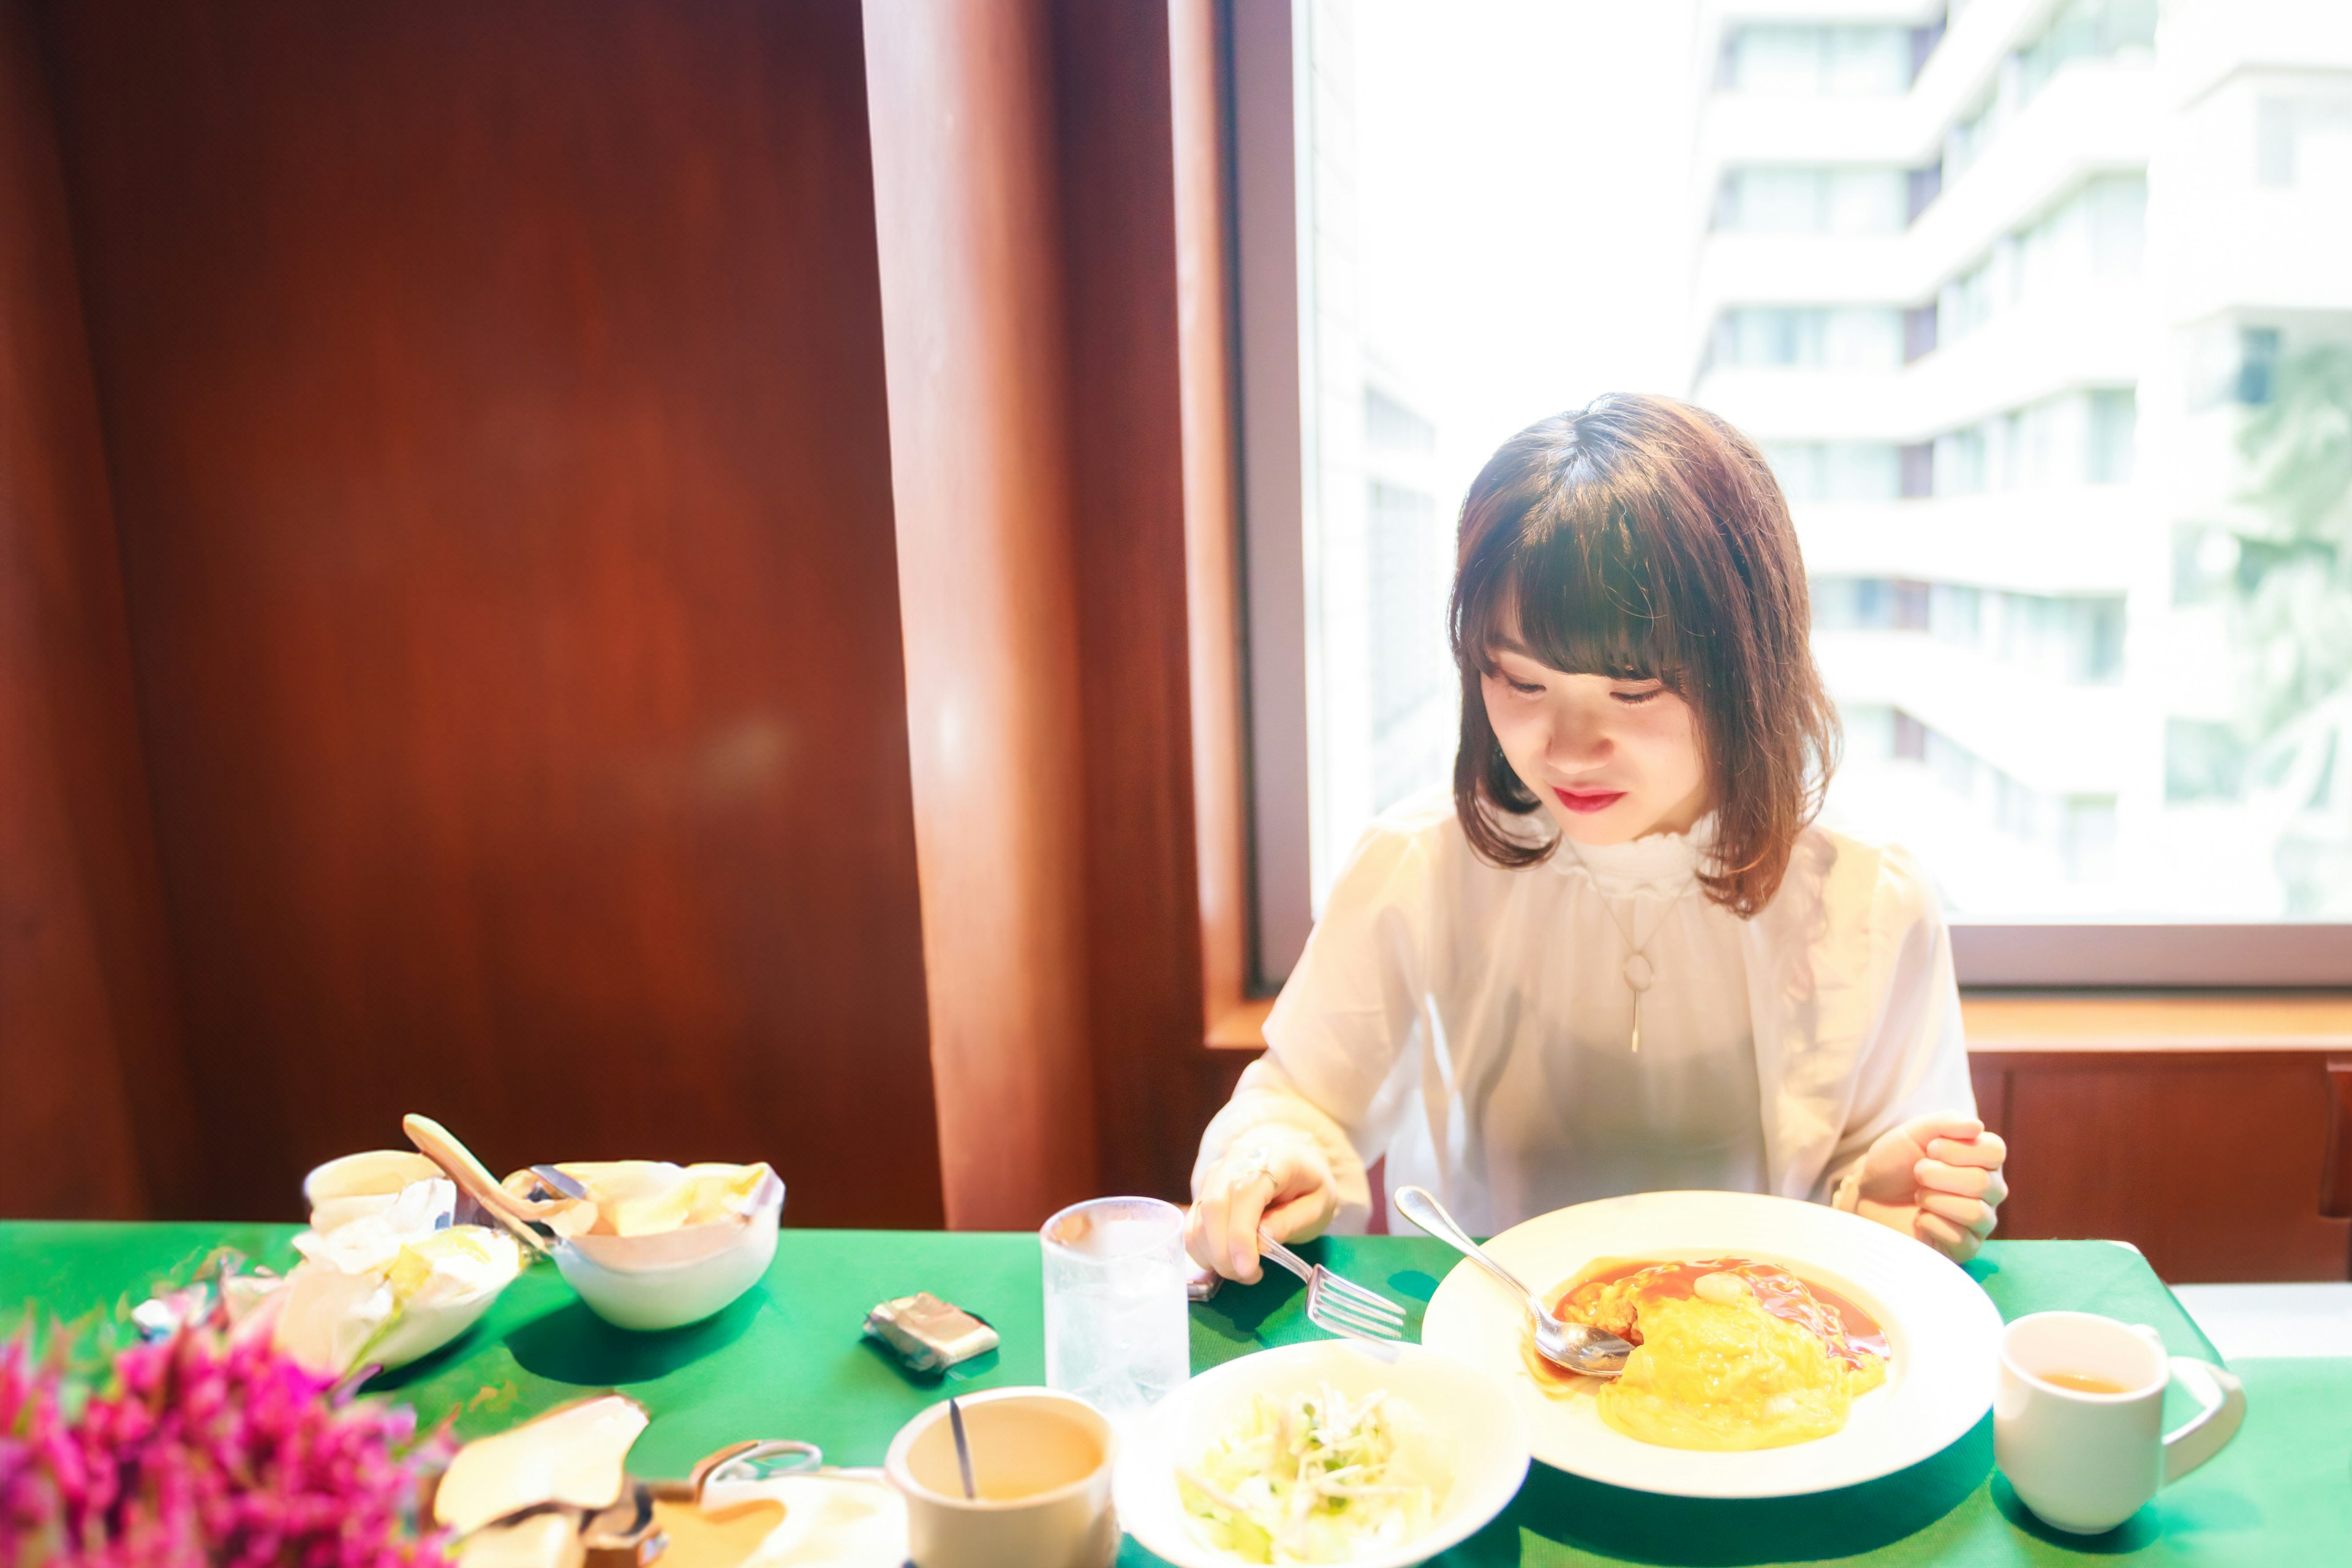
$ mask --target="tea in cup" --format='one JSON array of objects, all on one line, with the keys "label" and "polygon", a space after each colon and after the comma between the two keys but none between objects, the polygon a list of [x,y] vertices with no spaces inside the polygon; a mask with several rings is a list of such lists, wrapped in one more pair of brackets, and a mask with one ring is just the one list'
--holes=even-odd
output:
[{"label": "tea in cup", "polygon": [[[2047,1524],[2071,1533],[2094,1535],[2124,1523],[2166,1485],[2194,1470],[2229,1444],[2243,1420],[2244,1398],[2239,1380],[2221,1368],[2190,1357],[2168,1356],[2154,1330],[2089,1313],[2053,1310],[2022,1317],[2007,1326],[2000,1340],[2000,1381],[1994,1405],[1996,1460],[2022,1502]],[[2176,1380],[2200,1400],[2200,1413],[2170,1434],[2162,1430],[2164,1393]]]},{"label": "tea in cup", "polygon": [[1110,1502],[1114,1436],[1108,1420],[1086,1401],[1046,1388],[994,1389],[959,1399],[972,1468],[973,1496],[967,1498],[948,1405],[944,1400],[915,1417],[894,1437],[884,1464],[885,1476],[906,1500],[910,1560],[916,1568],[1107,1568],[1116,1555],[1119,1534]]}]

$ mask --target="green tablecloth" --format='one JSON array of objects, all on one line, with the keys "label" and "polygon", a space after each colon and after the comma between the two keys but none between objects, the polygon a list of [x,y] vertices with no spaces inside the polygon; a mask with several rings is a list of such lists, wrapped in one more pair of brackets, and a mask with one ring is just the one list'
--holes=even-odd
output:
[{"label": "green tablecloth", "polygon": [[[492,1431],[589,1388],[625,1387],[655,1413],[631,1462],[644,1475],[681,1474],[701,1455],[743,1436],[793,1436],[817,1442],[835,1463],[877,1463],[896,1427],[941,1394],[941,1384],[919,1385],[857,1334],[866,1307],[926,1288],[986,1316],[1003,1334],[1003,1350],[951,1373],[947,1390],[1043,1382],[1041,1285],[1035,1241],[1028,1236],[786,1230],[765,1286],[709,1323],[657,1336],[622,1333],[592,1318],[551,1268],[535,1269],[513,1285],[481,1325],[446,1352],[380,1384],[433,1419],[454,1408],[461,1436]],[[1938,1458],[1880,1482],[1812,1498],[1732,1503],[1656,1498],[1591,1483],[1537,1466],[1517,1501],[1487,1530],[1438,1561],[1446,1568],[1599,1563],[1724,1564],[1838,1562],[2010,1565],[2100,1560],[2203,1568],[2352,1562],[2352,1360],[2245,1363],[2249,1421],[2231,1449],[2111,1535],[2082,1543],[2047,1531],[2023,1512],[1992,1467],[1990,1421]],[[18,1319],[30,1302],[68,1317],[142,1300],[153,1279],[185,1275],[221,1244],[283,1265],[292,1226],[0,1223],[0,1321]],[[2103,1242],[1994,1242],[1972,1269],[2005,1316],[2064,1306],[2157,1325],[2176,1352],[2219,1358],[2137,1253]],[[1280,1275],[1193,1310],[1196,1370],[1259,1347],[1313,1336],[1296,1282]],[[1452,1256],[1426,1239],[1365,1237],[1320,1243],[1323,1260],[1415,1306],[1429,1299]],[[1122,1564],[1155,1562],[1129,1542]]]}]

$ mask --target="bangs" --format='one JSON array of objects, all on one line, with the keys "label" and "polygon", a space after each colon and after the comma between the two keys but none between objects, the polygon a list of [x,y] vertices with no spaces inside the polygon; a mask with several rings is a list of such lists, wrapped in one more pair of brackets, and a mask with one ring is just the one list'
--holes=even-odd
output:
[{"label": "bangs", "polygon": [[1679,690],[1685,668],[1677,628],[1652,562],[1630,518],[1572,507],[1531,509],[1509,541],[1480,561],[1466,563],[1460,590],[1457,648],[1465,665],[1491,673],[1496,652],[1517,652],[1566,673],[1597,675],[1622,680],[1658,680]]}]

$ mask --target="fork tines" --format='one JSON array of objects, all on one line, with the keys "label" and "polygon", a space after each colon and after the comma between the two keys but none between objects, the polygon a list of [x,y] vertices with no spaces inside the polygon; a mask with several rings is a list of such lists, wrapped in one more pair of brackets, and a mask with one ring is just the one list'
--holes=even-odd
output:
[{"label": "fork tines", "polygon": [[[1352,1286],[1353,1294],[1335,1288],[1349,1283],[1318,1268],[1321,1278],[1310,1282],[1306,1313],[1310,1321],[1334,1334],[1370,1341],[1393,1341],[1401,1339],[1405,1317],[1400,1309]],[[1369,1302],[1358,1299],[1359,1294],[1370,1298]]]},{"label": "fork tines", "polygon": [[1407,1316],[1403,1309],[1381,1295],[1335,1274],[1322,1264],[1309,1265],[1261,1229],[1257,1237],[1263,1256],[1296,1275],[1307,1284],[1307,1314],[1310,1321],[1334,1334],[1365,1340],[1386,1341],[1399,1340]]}]

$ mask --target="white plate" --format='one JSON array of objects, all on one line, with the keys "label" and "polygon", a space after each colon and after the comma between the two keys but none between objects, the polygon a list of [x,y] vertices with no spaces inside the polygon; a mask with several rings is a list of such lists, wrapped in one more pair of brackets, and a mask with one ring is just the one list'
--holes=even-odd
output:
[{"label": "white plate", "polygon": [[1404,1344],[1370,1346],[1345,1340],[1290,1344],[1235,1358],[1192,1379],[1154,1405],[1134,1430],[1122,1436],[1113,1487],[1120,1526],[1150,1552],[1178,1568],[1230,1568],[1243,1560],[1199,1542],[1188,1527],[1176,1480],[1177,1465],[1193,1462],[1242,1418],[1254,1394],[1279,1394],[1328,1384],[1351,1395],[1389,1389],[1454,1438],[1456,1470],[1454,1485],[1430,1531],[1398,1548],[1349,1560],[1349,1568],[1404,1568],[1443,1552],[1483,1528],[1516,1496],[1529,1463],[1526,1435],[1511,1398],[1498,1384],[1425,1350]]},{"label": "white plate", "polygon": [[1576,1205],[1531,1219],[1493,1238],[1486,1249],[1540,1295],[1603,1257],[1684,1261],[1731,1255],[1780,1265],[1847,1297],[1876,1318],[1890,1340],[1891,1357],[1886,1384],[1856,1399],[1845,1427],[1831,1436],[1782,1447],[1727,1453],[1675,1449],[1637,1441],[1605,1426],[1588,1395],[1561,1400],[1540,1391],[1520,1358],[1526,1312],[1507,1289],[1466,1259],[1453,1269],[1433,1295],[1423,1325],[1423,1345],[1484,1371],[1506,1385],[1527,1422],[1534,1458],[1586,1478],[1634,1489],[1690,1497],[1757,1498],[1816,1492],[1865,1481],[1927,1459],[1969,1432],[1991,1405],[2001,1320],[1986,1294],[1958,1267],[1927,1247],[1880,1225],[1817,1205],[1754,1194],[1696,1192],[1640,1194]]}]

